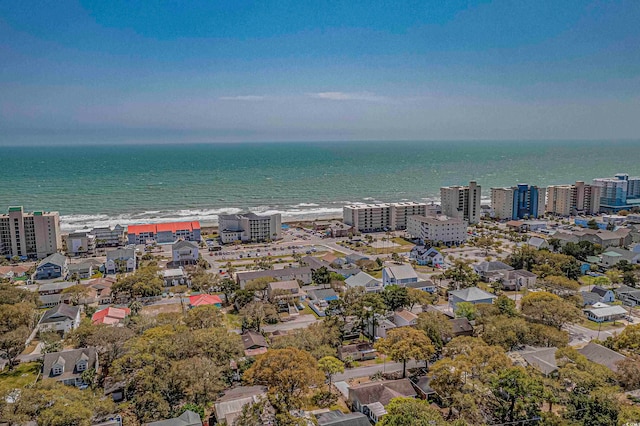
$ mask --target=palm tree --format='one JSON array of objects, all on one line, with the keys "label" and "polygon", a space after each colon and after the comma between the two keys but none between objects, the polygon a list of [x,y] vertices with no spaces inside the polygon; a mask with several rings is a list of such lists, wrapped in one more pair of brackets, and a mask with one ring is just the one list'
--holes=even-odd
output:
[{"label": "palm tree", "polygon": [[134,300],[129,303],[128,308],[130,309],[132,317],[138,315],[142,308],[142,305],[140,301]]}]

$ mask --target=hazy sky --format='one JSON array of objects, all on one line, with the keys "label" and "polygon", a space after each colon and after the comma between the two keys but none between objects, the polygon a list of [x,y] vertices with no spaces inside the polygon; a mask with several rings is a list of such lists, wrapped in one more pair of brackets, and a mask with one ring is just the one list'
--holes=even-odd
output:
[{"label": "hazy sky", "polygon": [[0,143],[52,142],[179,141],[430,139],[640,139],[640,0],[596,2],[564,0],[474,1],[284,1],[94,1],[23,1],[0,1]]}]

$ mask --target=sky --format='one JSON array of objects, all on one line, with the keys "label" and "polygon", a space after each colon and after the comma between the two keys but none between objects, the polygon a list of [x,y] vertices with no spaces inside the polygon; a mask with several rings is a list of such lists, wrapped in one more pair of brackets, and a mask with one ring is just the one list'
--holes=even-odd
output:
[{"label": "sky", "polygon": [[0,144],[61,143],[207,142],[365,140],[451,140],[640,139],[640,1],[521,0],[517,1],[327,1],[318,0],[240,1],[37,1],[0,1]]}]

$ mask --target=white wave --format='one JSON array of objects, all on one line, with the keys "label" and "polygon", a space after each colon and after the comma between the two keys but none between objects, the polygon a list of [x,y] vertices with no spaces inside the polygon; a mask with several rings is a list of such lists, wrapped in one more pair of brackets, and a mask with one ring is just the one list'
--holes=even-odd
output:
[{"label": "white wave", "polygon": [[290,206],[294,208],[303,207],[318,207],[319,205],[320,204],[312,203],[298,203],[300,204],[292,205]]},{"label": "white wave", "polygon": [[[172,222],[177,221],[199,221],[205,225],[217,225],[218,215],[225,214],[240,214],[244,209],[229,207],[216,209],[186,209],[174,211],[147,211],[117,214],[111,215],[103,214],[87,215],[89,214],[67,215],[61,216],[61,229],[66,232],[97,227],[120,225],[124,226],[136,224]],[[325,218],[335,218],[342,216],[342,208],[330,208],[326,207],[304,208],[279,209],[275,206],[263,206],[249,207],[249,211],[264,214],[281,214],[285,220],[303,220]]]}]

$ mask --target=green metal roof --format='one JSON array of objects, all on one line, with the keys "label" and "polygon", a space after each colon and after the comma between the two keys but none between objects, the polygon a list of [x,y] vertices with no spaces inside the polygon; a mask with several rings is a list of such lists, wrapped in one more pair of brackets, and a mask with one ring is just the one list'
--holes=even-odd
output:
[{"label": "green metal roof", "polygon": [[23,207],[21,206],[10,206],[8,210],[10,212],[22,211]]}]

